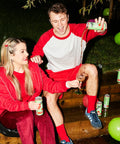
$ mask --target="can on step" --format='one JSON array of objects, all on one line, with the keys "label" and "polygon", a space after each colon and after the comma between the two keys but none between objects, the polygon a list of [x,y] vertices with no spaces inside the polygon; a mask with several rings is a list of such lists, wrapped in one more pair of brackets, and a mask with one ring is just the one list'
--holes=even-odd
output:
[{"label": "can on step", "polygon": [[120,68],[118,71],[117,79],[117,83],[120,84]]},{"label": "can on step", "polygon": [[102,115],[102,101],[97,101],[96,106],[96,111],[99,117],[100,116]]},{"label": "can on step", "polygon": [[107,117],[108,115],[108,109],[106,108],[104,108],[103,113],[103,117]]},{"label": "can on step", "polygon": [[110,96],[109,94],[105,94],[104,97],[104,108],[109,108]]}]

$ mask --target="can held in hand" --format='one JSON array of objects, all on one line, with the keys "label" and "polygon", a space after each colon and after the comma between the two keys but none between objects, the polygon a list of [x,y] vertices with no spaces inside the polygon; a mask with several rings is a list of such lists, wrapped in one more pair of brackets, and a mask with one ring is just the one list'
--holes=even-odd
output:
[{"label": "can held in hand", "polygon": [[35,98],[35,102],[40,104],[40,106],[38,110],[36,110],[36,115],[40,115],[38,116],[43,115],[43,103],[42,98],[43,97],[39,96]]},{"label": "can held in hand", "polygon": [[105,94],[104,97],[104,108],[109,108],[110,96],[109,94]]},{"label": "can held in hand", "polygon": [[102,26],[100,23],[91,22],[87,22],[87,24],[86,25],[89,30],[105,30],[106,29],[106,25],[105,22]]},{"label": "can held in hand", "polygon": [[120,84],[120,68],[118,71],[117,79],[117,83]]},{"label": "can held in hand", "polygon": [[102,101],[97,101],[96,106],[96,111],[99,117],[100,116],[102,115]]}]

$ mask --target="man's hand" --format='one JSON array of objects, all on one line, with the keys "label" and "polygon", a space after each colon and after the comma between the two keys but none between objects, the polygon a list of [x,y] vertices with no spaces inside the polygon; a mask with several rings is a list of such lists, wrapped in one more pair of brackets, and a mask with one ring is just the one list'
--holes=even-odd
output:
[{"label": "man's hand", "polygon": [[104,18],[99,17],[98,20],[96,17],[95,22],[96,23],[98,23],[102,25],[103,27],[105,23],[105,29],[103,30],[95,30],[95,32],[99,32],[103,33],[107,28],[107,24]]},{"label": "man's hand", "polygon": [[41,56],[37,55],[38,56],[35,56],[29,59],[31,60],[31,61],[39,64],[39,65],[43,63],[43,59],[42,61]]}]

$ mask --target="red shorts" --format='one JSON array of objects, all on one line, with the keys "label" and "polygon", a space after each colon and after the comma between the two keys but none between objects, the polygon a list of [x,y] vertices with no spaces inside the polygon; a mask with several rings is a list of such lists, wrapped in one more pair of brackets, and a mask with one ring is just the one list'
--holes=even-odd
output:
[{"label": "red shorts", "polygon": [[[80,65],[75,67],[75,68],[70,69],[58,72],[53,72],[50,70],[46,70],[47,74],[48,72],[49,77],[56,81],[69,81],[77,79],[76,78],[77,72],[78,74],[79,68],[80,68],[82,64],[80,64]],[[63,95],[62,93],[59,97],[59,99],[61,99]]]},{"label": "red shorts", "polygon": [[80,65],[75,67],[75,68],[70,69],[58,72],[54,72],[50,70],[46,70],[47,74],[48,72],[49,77],[56,81],[69,81],[77,79],[76,78],[76,74],[77,76],[78,71],[82,64],[80,64]]}]

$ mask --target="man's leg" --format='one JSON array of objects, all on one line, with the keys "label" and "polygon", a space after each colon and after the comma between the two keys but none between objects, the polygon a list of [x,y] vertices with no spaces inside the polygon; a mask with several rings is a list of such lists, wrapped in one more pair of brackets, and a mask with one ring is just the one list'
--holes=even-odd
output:
[{"label": "man's leg", "polygon": [[46,96],[47,107],[50,114],[55,124],[57,132],[62,142],[62,140],[65,140],[67,142],[69,142],[70,141],[68,136],[67,135],[64,125],[63,118],[62,114],[59,107],[58,108],[57,102],[59,95],[60,94],[53,94],[45,92],[44,91],[45,98]]},{"label": "man's leg", "polygon": [[96,96],[98,91],[98,73],[97,69],[94,65],[90,64],[83,64],[79,69],[77,76],[78,77],[81,75],[85,76],[84,75],[87,77],[86,80],[87,78],[86,83],[86,91],[88,95],[91,95]]},{"label": "man's leg", "polygon": [[[102,127],[101,123],[99,119],[96,115],[95,109],[96,107],[97,94],[98,90],[98,73],[97,69],[94,65],[90,64],[83,64],[80,68],[78,73],[77,76],[78,78],[81,75],[86,76],[86,90],[87,96],[85,97],[86,99],[87,102],[88,100],[87,108],[85,113],[90,120],[93,127],[94,126],[96,128],[100,128]],[[95,115],[95,119],[93,118]]]}]

